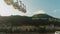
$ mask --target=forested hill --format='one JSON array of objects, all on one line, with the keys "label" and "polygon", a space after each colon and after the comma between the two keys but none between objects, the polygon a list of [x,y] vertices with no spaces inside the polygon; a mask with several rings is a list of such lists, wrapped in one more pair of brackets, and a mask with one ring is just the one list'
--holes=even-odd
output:
[{"label": "forested hill", "polygon": [[60,26],[60,19],[55,18],[50,16],[46,14],[39,14],[35,15],[31,16],[33,17],[23,16],[16,15],[8,16],[0,16],[0,25],[10,25],[14,26],[27,25],[36,25],[34,26],[43,25],[48,25],[52,24],[56,26]]}]

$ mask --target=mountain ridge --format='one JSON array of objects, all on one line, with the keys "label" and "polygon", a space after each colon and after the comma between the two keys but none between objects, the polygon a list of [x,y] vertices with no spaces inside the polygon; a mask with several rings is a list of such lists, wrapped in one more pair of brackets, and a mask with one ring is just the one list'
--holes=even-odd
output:
[{"label": "mountain ridge", "polygon": [[[52,17],[46,14],[38,14],[31,17],[27,17],[27,16],[12,15],[12,16],[8,16],[6,17],[7,16],[3,17],[2,16],[0,17],[0,21],[1,23],[6,23],[7,24],[7,23],[11,23],[12,25],[16,25],[17,26],[17,25],[49,25],[49,24],[53,24],[56,25],[56,22],[58,22],[58,24],[57,25],[60,23],[60,22],[59,23],[57,18]],[[45,19],[45,18],[47,18]],[[37,22],[39,22],[37,23]],[[18,24],[16,25],[16,24]],[[36,16],[36,17],[35,16]],[[60,20],[60,19],[59,20]],[[57,20],[57,21],[56,20]]]}]

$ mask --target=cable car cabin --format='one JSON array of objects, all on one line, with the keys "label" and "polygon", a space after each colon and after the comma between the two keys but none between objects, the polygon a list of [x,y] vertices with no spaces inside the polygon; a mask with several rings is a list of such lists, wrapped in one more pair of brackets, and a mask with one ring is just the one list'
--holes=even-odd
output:
[{"label": "cable car cabin", "polygon": [[10,5],[13,4],[13,0],[4,0],[6,4]]}]

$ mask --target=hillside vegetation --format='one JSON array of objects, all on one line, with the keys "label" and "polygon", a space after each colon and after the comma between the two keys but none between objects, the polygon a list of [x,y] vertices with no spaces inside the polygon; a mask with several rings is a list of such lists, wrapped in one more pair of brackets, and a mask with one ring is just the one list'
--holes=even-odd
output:
[{"label": "hillside vegetation", "polygon": [[[15,32],[28,31],[36,31],[39,32],[37,31],[42,32],[48,32],[46,31],[51,32],[49,31],[53,32],[52,31],[60,30],[60,19],[52,17],[46,14],[38,14],[36,15],[31,16],[33,17],[23,16],[16,15],[8,16],[0,16],[0,31],[9,32]],[[24,28],[26,29],[23,29]],[[19,29],[20,29],[20,30],[19,31]],[[48,30],[47,31],[47,29],[48,29]]]}]

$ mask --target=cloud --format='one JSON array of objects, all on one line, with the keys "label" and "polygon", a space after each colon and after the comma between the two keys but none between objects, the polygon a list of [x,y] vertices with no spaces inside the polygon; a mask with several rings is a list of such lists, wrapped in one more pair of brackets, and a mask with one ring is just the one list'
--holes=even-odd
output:
[{"label": "cloud", "polygon": [[54,9],[54,13],[60,12],[60,9],[56,9],[55,11]]},{"label": "cloud", "polygon": [[39,10],[35,12],[33,13],[35,14],[45,14],[44,10]]},{"label": "cloud", "polygon": [[55,13],[58,11],[54,10],[54,14]]}]

